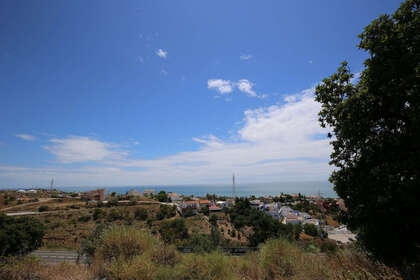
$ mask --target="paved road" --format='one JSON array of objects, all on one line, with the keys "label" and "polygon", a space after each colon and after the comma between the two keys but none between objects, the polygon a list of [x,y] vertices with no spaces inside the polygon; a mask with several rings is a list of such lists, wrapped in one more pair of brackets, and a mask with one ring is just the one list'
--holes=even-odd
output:
[{"label": "paved road", "polygon": [[54,250],[37,250],[33,252],[30,254],[36,256],[48,264],[53,264],[63,262],[67,262],[76,263],[77,259],[77,252],[75,251]]},{"label": "paved road", "polygon": [[5,214],[8,216],[19,216],[32,215],[36,215],[40,213],[38,212],[24,211],[24,212],[8,213]]}]

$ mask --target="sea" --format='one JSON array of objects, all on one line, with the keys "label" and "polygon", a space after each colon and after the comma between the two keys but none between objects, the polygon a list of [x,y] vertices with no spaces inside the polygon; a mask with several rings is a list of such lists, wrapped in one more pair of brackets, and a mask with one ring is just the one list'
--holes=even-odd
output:
[{"label": "sea", "polygon": [[[249,197],[253,195],[257,197],[262,196],[275,196],[282,193],[289,194],[316,195],[321,195],[325,197],[337,198],[337,195],[333,189],[332,184],[327,181],[303,181],[299,182],[281,182],[259,183],[250,183],[236,184],[236,197]],[[77,186],[71,187],[55,187],[56,189],[69,192],[83,192],[99,188],[103,188],[107,189],[109,193],[115,192],[119,194],[124,194],[130,190],[135,190],[141,193],[142,192],[147,189],[152,189],[156,193],[162,190],[169,192],[174,192],[183,195],[205,196],[207,194],[215,194],[221,196],[232,196],[232,184],[200,184],[192,185],[154,185],[132,186],[114,186],[106,187],[102,186],[90,187]]]}]

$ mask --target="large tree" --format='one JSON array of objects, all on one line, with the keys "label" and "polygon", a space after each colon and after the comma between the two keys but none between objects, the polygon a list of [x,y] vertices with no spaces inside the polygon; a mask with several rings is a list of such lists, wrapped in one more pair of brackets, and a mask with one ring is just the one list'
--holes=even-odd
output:
[{"label": "large tree", "polygon": [[419,258],[420,254],[420,19],[419,0],[408,0],[392,15],[382,15],[366,27],[360,38],[359,48],[368,52],[369,58],[364,62],[365,68],[358,79],[351,73],[347,63],[343,62],[337,72],[322,82],[316,89],[316,99],[323,106],[319,114],[321,126],[331,128],[329,135],[333,149],[330,164],[337,166],[330,178],[338,195],[344,199],[348,210],[343,219],[351,229],[357,230],[362,244],[376,256],[389,263],[400,263],[407,260]]}]

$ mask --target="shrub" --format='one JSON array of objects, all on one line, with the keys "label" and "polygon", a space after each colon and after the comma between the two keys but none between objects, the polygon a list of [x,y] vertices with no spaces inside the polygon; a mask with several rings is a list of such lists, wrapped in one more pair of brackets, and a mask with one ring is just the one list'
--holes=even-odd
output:
[{"label": "shrub", "polygon": [[41,212],[48,211],[49,207],[47,205],[43,205],[39,207],[38,211]]},{"label": "shrub", "polygon": [[104,218],[105,214],[105,211],[101,209],[97,208],[96,208],[93,213],[93,219],[96,220],[102,218]]},{"label": "shrub", "polygon": [[170,221],[165,221],[161,223],[159,230],[162,240],[163,240],[167,243],[173,243],[177,240],[182,240],[187,238],[188,236],[188,231],[185,225],[184,219],[178,218],[177,219]]},{"label": "shrub", "polygon": [[45,228],[43,224],[34,218],[28,217],[22,217],[16,218],[7,216],[0,212],[0,256],[10,255],[21,255],[36,249],[41,246]]},{"label": "shrub", "polygon": [[134,215],[137,220],[142,221],[147,220],[148,216],[148,213],[146,209],[144,208],[136,208]]},{"label": "shrub", "polygon": [[91,216],[89,215],[82,215],[84,216],[80,216],[78,219],[78,221],[83,222],[88,222],[91,218]]},{"label": "shrub", "polygon": [[165,218],[170,218],[175,216],[176,214],[176,206],[170,206],[162,204],[160,207],[159,211],[156,216],[156,219],[161,220]]},{"label": "shrub", "polygon": [[314,237],[317,236],[318,236],[319,232],[318,234],[318,229],[315,225],[311,224],[305,224],[303,228],[305,233],[309,235]]}]

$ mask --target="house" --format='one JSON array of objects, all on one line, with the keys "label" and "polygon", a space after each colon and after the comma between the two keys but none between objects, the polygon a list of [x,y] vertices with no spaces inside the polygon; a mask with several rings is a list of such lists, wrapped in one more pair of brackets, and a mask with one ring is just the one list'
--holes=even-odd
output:
[{"label": "house", "polygon": [[209,211],[212,212],[220,212],[222,209],[220,207],[212,205],[212,206],[209,207]]},{"label": "house", "polygon": [[192,200],[188,200],[190,201],[184,201],[181,206],[183,208],[188,208],[186,207],[192,208],[194,209],[199,208],[199,204],[198,201]]},{"label": "house", "polygon": [[101,201],[105,200],[108,194],[107,190],[103,189],[96,189],[98,190],[93,190],[83,194],[82,197],[82,198],[92,200],[98,201],[101,200]]},{"label": "house", "polygon": [[304,218],[305,219],[311,219],[311,215],[307,214],[309,213],[304,212],[300,212],[299,215],[300,216]]},{"label": "house", "polygon": [[37,193],[37,190],[33,189],[29,190],[28,189],[27,193]]},{"label": "house", "polygon": [[148,196],[152,196],[154,194],[154,190],[150,189],[147,189],[143,191],[142,195],[146,197]]},{"label": "house", "polygon": [[337,242],[342,244],[346,244],[356,240],[356,234],[355,234],[348,230],[346,226],[341,226],[333,230],[327,232],[328,236],[328,238],[333,240]]},{"label": "house", "polygon": [[199,200],[199,205],[200,209],[202,207],[210,207],[212,203],[210,202],[212,201],[206,200]]},{"label": "house", "polygon": [[297,215],[293,213],[290,213],[285,216],[283,216],[282,223],[285,224],[300,224],[301,222],[301,221]]},{"label": "house", "polygon": [[251,200],[250,203],[250,207],[258,209],[263,209],[264,207],[264,203],[259,200]]},{"label": "house", "polygon": [[290,207],[286,206],[282,206],[279,210],[279,214],[284,217],[286,217],[289,213],[293,213],[293,211]]},{"label": "house", "polygon": [[172,202],[182,201],[182,199],[180,195],[179,194],[170,192],[169,194],[168,192],[168,197],[170,198]]},{"label": "house", "polygon": [[218,201],[217,200],[216,205],[221,208],[227,207],[227,205],[226,201]]},{"label": "house", "polygon": [[131,190],[127,192],[127,196],[137,197],[141,195],[140,194],[138,191],[134,190]]}]

